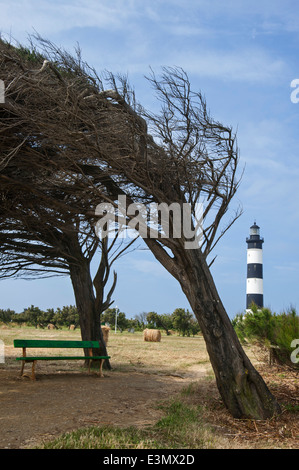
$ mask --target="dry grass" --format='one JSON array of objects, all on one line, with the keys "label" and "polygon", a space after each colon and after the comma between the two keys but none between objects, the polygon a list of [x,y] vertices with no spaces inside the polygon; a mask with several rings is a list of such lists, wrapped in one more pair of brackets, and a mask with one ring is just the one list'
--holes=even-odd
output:
[{"label": "dry grass", "polygon": [[[112,329],[109,333],[109,341],[107,349],[108,353],[111,357],[111,364],[114,370],[126,373],[130,373],[131,371],[151,374],[172,375],[178,375],[186,373],[190,367],[195,367],[202,364],[209,365],[209,358],[206,349],[204,340],[201,336],[191,337],[183,337],[175,335],[168,336],[162,332],[162,341],[157,343],[153,342],[144,342],[142,332],[128,333],[115,333]],[[79,330],[74,331],[65,329],[57,330],[37,329],[33,327],[17,327],[6,329],[0,329],[0,340],[4,340],[6,358],[12,365],[15,364],[14,358],[22,352],[12,346],[14,339],[49,339],[72,340],[81,339]],[[72,369],[80,367],[79,362],[73,361],[66,365]],[[31,349],[32,355],[38,352],[40,353],[51,354],[50,350],[37,350]],[[65,355],[65,350],[55,349],[55,355]],[[42,373],[42,368],[49,366],[45,363],[41,363],[38,368]],[[76,355],[78,351],[69,350],[69,353]]]},{"label": "dry grass", "polygon": [[[217,389],[203,338],[199,336],[193,338],[181,337],[175,335],[167,336],[162,333],[162,341],[158,343],[144,342],[142,333],[115,333],[110,330],[108,349],[113,370],[130,376],[130,372],[184,377],[189,384],[177,400],[190,410],[200,410],[200,422],[197,427],[195,420],[189,427],[187,445],[199,445],[200,436],[204,436],[205,447],[224,448],[299,448],[299,386],[298,373],[286,368],[275,365],[270,366],[264,361],[266,357],[259,357],[256,350],[246,346],[246,352],[262,375],[271,391],[278,399],[283,411],[281,416],[267,421],[239,420],[232,418],[223,405]],[[34,328],[17,328],[0,329],[0,338],[5,344],[5,352],[12,367],[18,367],[12,359],[20,352],[13,349],[13,340],[17,338],[80,339],[80,331],[60,330],[38,330]],[[66,367],[76,368],[80,367],[76,361],[72,361]],[[202,376],[195,374],[200,370],[205,372]],[[152,437],[147,435],[148,443],[152,442]],[[40,373],[45,365],[41,364]],[[157,436],[154,429],[155,443]],[[137,440],[143,436],[136,436]]]},{"label": "dry grass", "polygon": [[144,373],[169,375],[178,374],[186,372],[189,367],[198,365],[202,363],[209,364],[209,359],[203,338],[199,336],[192,338],[176,336],[176,335],[167,336],[162,334],[162,342],[143,342],[142,332],[133,334],[110,334],[109,353],[112,358],[114,368],[123,372],[140,371]]}]

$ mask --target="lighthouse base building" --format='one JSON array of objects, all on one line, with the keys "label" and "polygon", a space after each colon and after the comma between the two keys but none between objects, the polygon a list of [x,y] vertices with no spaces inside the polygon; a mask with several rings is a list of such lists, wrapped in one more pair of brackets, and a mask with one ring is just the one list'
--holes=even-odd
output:
[{"label": "lighthouse base building", "polygon": [[263,253],[262,246],[264,242],[264,239],[260,237],[260,228],[255,222],[250,228],[250,234],[249,238],[246,238],[247,248],[247,275],[246,298],[246,311],[250,311],[252,303],[261,308],[264,306],[263,289]]}]

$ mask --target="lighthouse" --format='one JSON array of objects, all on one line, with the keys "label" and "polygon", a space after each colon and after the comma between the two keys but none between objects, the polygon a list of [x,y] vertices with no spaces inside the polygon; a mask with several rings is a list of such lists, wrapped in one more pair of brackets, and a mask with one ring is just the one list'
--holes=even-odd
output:
[{"label": "lighthouse", "polygon": [[247,277],[246,300],[246,310],[250,310],[250,307],[253,301],[258,307],[263,308],[263,270],[262,247],[264,239],[260,237],[260,228],[255,222],[250,228],[250,234],[249,238],[246,238],[247,248]]}]

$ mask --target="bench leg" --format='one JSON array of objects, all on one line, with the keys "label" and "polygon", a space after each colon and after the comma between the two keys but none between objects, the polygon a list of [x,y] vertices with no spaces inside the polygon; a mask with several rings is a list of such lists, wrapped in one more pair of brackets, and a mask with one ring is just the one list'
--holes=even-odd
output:
[{"label": "bench leg", "polygon": [[[104,377],[102,370],[103,362],[105,360],[101,359],[99,360],[100,364],[99,369],[99,373],[100,377]],[[88,372],[90,375],[90,370],[91,362],[93,361],[89,360],[89,367]]]},{"label": "bench leg", "polygon": [[104,377],[102,370],[102,368],[104,360],[102,359],[100,359],[100,364],[99,369],[100,377]]},{"label": "bench leg", "polygon": [[22,361],[21,371],[20,375],[23,376],[24,371],[25,361]]},{"label": "bench leg", "polygon": [[[92,362],[91,358],[88,362],[88,372],[90,375],[91,362]],[[89,348],[88,352],[89,350],[89,356],[92,356],[92,348]]]},{"label": "bench leg", "polygon": [[38,361],[34,360],[32,366],[32,373],[31,378],[32,380],[36,380],[35,372],[36,364],[36,362]]},{"label": "bench leg", "polygon": [[[23,376],[24,371],[25,361],[22,361],[21,374],[19,375]],[[22,351],[23,357],[26,357],[26,348],[24,347],[23,346]]]},{"label": "bench leg", "polygon": [[[35,360],[33,361],[29,361],[32,362],[32,369],[31,378],[32,380],[36,380],[35,369],[36,369],[36,365],[37,361]],[[27,361],[22,361],[21,372],[20,371],[20,376],[23,376],[27,374],[24,374],[24,367],[26,362],[29,362]]]}]

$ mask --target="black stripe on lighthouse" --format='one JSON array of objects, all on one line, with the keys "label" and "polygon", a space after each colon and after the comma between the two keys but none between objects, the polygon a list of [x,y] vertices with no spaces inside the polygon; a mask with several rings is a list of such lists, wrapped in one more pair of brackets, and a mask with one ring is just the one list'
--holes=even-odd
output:
[{"label": "black stripe on lighthouse", "polygon": [[247,278],[258,278],[262,279],[263,277],[263,265],[259,263],[248,263],[247,266]]},{"label": "black stripe on lighthouse", "polygon": [[259,225],[258,227],[254,221],[254,225],[250,226],[250,237],[246,239],[247,245],[247,275],[246,298],[246,309],[249,310],[252,303],[256,304],[259,308],[263,307],[263,272],[262,249],[262,245],[264,241],[260,236],[259,231]]},{"label": "black stripe on lighthouse", "polygon": [[249,310],[253,302],[257,307],[262,308],[263,306],[263,294],[247,294],[246,297],[246,309]]}]

